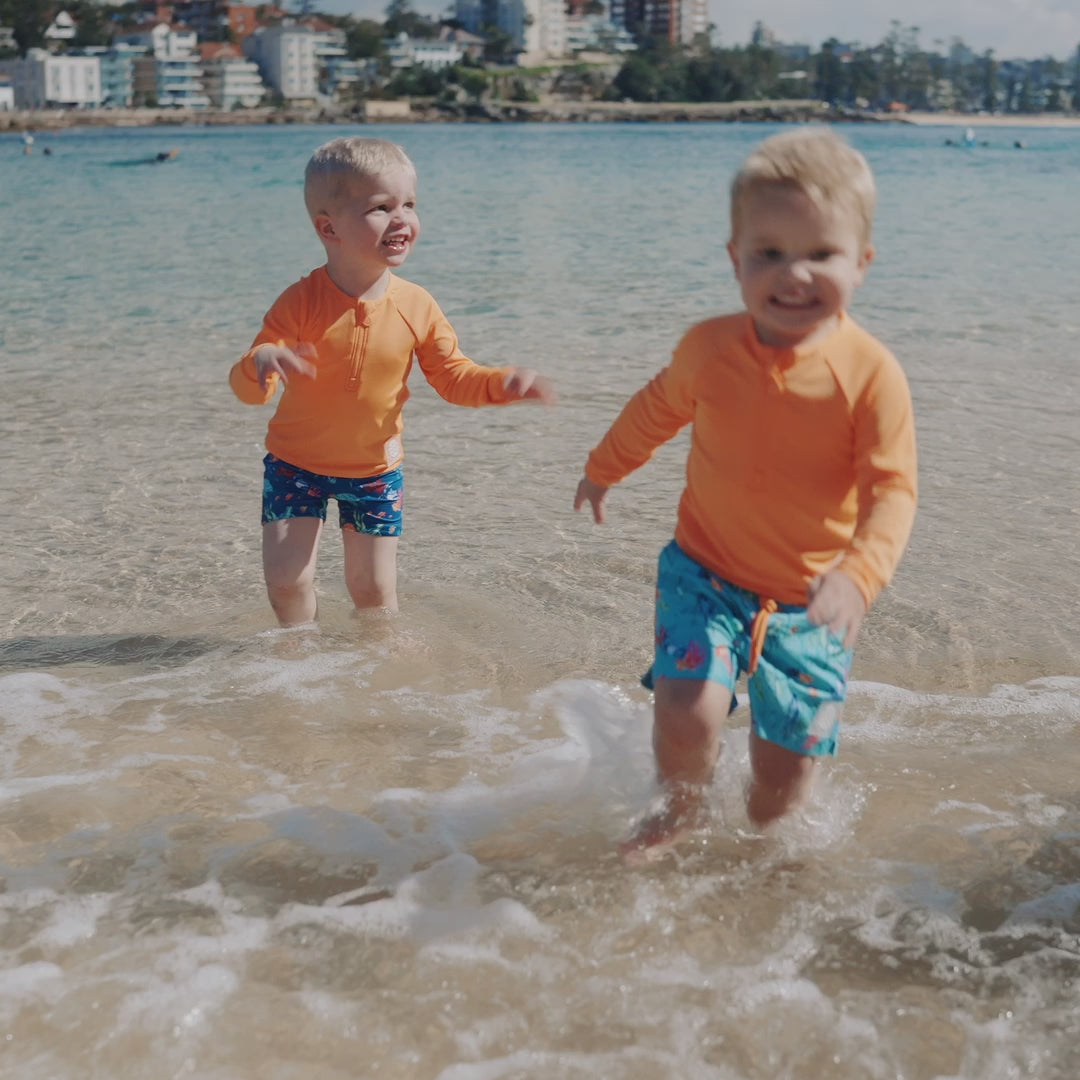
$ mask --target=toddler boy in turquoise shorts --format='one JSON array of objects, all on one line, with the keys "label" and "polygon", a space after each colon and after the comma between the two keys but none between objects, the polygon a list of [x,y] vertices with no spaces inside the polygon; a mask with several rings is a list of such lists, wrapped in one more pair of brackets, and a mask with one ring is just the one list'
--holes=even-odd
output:
[{"label": "toddler boy in turquoise shorts", "polygon": [[828,129],[801,129],[768,138],[749,155],[732,183],[730,254],[745,310],[703,321],[684,334],[669,364],[633,397],[589,457],[575,497],[575,510],[589,503],[598,524],[605,519],[607,492],[689,423],[693,428],[674,540],[659,556],[654,663],[646,682],[654,691],[653,744],[665,805],[644,820],[622,850],[631,861],[650,859],[672,846],[701,820],[737,678],[746,672],[751,707],[749,817],[763,827],[806,801],[820,759],[835,754],[854,641],[869,606],[894,574],[911,531],[916,505],[916,452],[910,393],[902,369],[890,352],[851,318],[847,309],[873,258],[874,179],[863,156]]}]

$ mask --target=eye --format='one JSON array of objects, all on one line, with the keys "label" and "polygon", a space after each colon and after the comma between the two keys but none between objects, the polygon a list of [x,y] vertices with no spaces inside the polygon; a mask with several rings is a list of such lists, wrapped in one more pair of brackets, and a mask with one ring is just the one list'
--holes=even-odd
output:
[{"label": "eye", "polygon": [[782,253],[780,249],[773,247],[768,247],[760,250],[759,253],[759,257],[770,262],[779,260],[782,256]]},{"label": "eye", "polygon": [[835,253],[832,249],[821,249],[811,253],[811,261],[820,262],[826,261],[832,257]]},{"label": "eye", "polygon": [[416,208],[416,204],[415,199],[411,201],[406,201],[403,205],[408,209],[413,210]]}]

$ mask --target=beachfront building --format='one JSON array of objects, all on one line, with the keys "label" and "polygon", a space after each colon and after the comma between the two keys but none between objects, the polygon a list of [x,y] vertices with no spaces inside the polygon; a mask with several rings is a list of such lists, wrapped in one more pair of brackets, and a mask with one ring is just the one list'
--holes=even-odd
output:
[{"label": "beachfront building", "polygon": [[177,0],[172,5],[172,22],[180,23],[195,31],[201,42],[229,41],[237,44],[256,30],[258,20],[255,4],[232,4],[226,0]]},{"label": "beachfront building", "polygon": [[127,108],[133,105],[135,60],[147,54],[145,47],[116,42],[112,47],[90,46],[68,51],[67,55],[97,56],[100,66],[101,94],[101,106],[114,108]]},{"label": "beachfront building", "polygon": [[540,63],[547,59],[564,57],[567,52],[566,25],[566,0],[455,0],[455,17],[470,33],[479,34],[487,26],[493,26],[510,37],[518,53],[518,63]]},{"label": "beachfront building", "polygon": [[612,0],[611,17],[638,38],[647,36],[666,40],[673,44],[689,44],[700,34],[706,34],[709,26],[707,0]]},{"label": "beachfront building", "polygon": [[461,44],[451,40],[423,39],[413,38],[403,31],[396,36],[384,42],[386,53],[392,69],[405,69],[415,66],[420,66],[436,70],[448,68],[460,62],[466,54]]},{"label": "beachfront building", "polygon": [[308,27],[284,24],[270,27],[260,27],[242,43],[245,55],[256,63],[263,79],[286,103],[297,104],[302,102],[314,103],[318,94],[318,65],[315,52],[315,36]]},{"label": "beachfront building", "polygon": [[45,30],[43,35],[47,43],[64,44],[70,43],[75,37],[77,30],[76,24],[69,13],[62,10],[56,14],[52,22]]},{"label": "beachfront building", "polygon": [[605,14],[576,14],[568,13],[566,20],[566,46],[568,54],[573,55],[585,52],[600,53],[623,53],[635,51],[638,47],[631,34],[623,26],[614,24]]},{"label": "beachfront building", "polygon": [[484,37],[461,28],[449,26],[442,24],[439,31],[439,40],[452,42],[460,46],[465,56],[474,61],[481,61],[487,42]]},{"label": "beachfront building", "polygon": [[314,16],[299,21],[297,25],[308,28],[312,35],[318,86],[321,93],[330,98],[346,97],[357,84],[371,81],[374,75],[373,65],[363,60],[351,60],[348,55],[346,32],[321,18]]},{"label": "beachfront building", "polygon": [[15,108],[21,109],[97,107],[101,102],[100,64],[97,57],[61,55],[54,56],[44,49],[30,48],[24,58],[0,61],[0,75],[5,75],[11,80]]},{"label": "beachfront building", "polygon": [[2,75],[0,78],[0,111],[10,111],[15,109],[14,89],[10,76]]},{"label": "beachfront building", "polygon": [[267,88],[261,77],[258,67],[253,61],[245,57],[239,46],[224,42],[205,42],[198,47],[202,65],[204,90],[212,105],[217,109],[252,108],[258,106],[267,94]]},{"label": "beachfront building", "polygon": [[211,103],[204,90],[202,79],[202,67],[197,51],[197,34],[188,28],[175,28],[166,22],[157,22],[150,26],[116,36],[114,42],[142,48],[148,54],[137,59],[134,65],[133,104],[193,108],[205,108]]},{"label": "beachfront building", "polygon": [[375,82],[379,73],[379,60],[373,57],[354,60],[346,58],[331,58],[320,71],[319,88],[324,95],[340,101],[354,95],[357,86],[369,86]]}]

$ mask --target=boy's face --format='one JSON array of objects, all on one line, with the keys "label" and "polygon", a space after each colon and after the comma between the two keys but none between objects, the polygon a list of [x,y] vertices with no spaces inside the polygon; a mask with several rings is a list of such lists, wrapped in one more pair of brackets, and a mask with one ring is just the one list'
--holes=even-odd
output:
[{"label": "boy's face", "polygon": [[347,194],[336,202],[330,210],[317,214],[314,221],[317,233],[327,249],[329,258],[359,269],[382,270],[403,265],[420,234],[420,225],[416,207],[415,175],[407,168],[393,168],[370,177],[358,177],[351,180]]},{"label": "boy's face", "polygon": [[746,191],[733,226],[734,234],[728,248],[746,307],[753,320],[760,342],[775,347],[791,347],[830,333],[840,312],[847,307],[856,288],[861,284],[873,255],[873,248],[861,239],[854,214],[835,204],[817,204],[802,190],[775,185],[766,185]]}]

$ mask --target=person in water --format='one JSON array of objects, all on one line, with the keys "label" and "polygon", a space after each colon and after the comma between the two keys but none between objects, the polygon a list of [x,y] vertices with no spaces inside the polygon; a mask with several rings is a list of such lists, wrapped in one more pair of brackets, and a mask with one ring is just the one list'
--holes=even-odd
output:
[{"label": "person in water", "polygon": [[401,146],[379,139],[351,137],[332,140],[316,150],[306,167],[304,197],[314,229],[326,252],[326,263],[286,289],[270,308],[250,349],[230,370],[230,385],[242,403],[269,403],[280,383],[284,390],[267,428],[262,517],[263,569],[270,602],[282,626],[304,624],[316,618],[315,570],[317,550],[329,499],[336,499],[343,539],[345,582],[356,608],[398,609],[396,554],[402,529],[403,479],[402,408],[408,396],[407,381],[414,355],[426,379],[442,397],[454,404],[473,406],[555,400],[551,383],[528,368],[479,366],[462,353],[455,332],[434,300],[422,287],[395,276],[420,236],[416,169]]},{"label": "person in water", "polygon": [[904,372],[891,353],[853,320],[847,310],[871,263],[875,183],[865,158],[828,129],[802,129],[768,138],[750,154],[732,182],[729,252],[746,310],[701,322],[685,333],[668,365],[629,401],[587,461],[573,504],[576,511],[589,504],[597,524],[605,520],[609,489],[641,465],[688,423],[694,425],[674,538],[658,557],[654,663],[642,682],[654,690],[653,746],[665,804],[645,819],[621,850],[630,862],[656,858],[702,822],[725,719],[735,704],[735,682],[745,671],[751,708],[749,818],[762,828],[805,802],[821,758],[835,754],[854,642],[867,611],[898,565],[912,527],[916,504],[916,452],[911,400]]}]

